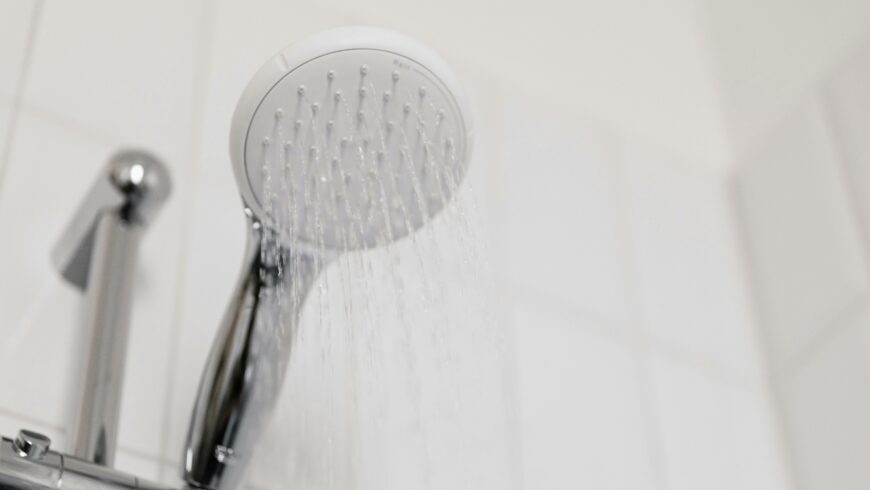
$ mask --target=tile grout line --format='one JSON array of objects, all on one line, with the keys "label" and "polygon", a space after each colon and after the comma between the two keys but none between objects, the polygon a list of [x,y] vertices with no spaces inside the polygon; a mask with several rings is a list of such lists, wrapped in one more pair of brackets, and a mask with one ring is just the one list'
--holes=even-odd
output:
[{"label": "tile grout line", "polygon": [[29,29],[24,50],[24,57],[20,66],[21,70],[17,79],[11,104],[9,119],[9,126],[6,131],[4,145],[0,159],[0,195],[4,187],[6,173],[8,168],[18,124],[21,107],[21,100],[34,52],[39,25],[42,13],[43,0],[36,0],[31,15]]},{"label": "tile grout line", "polygon": [[31,424],[46,428],[59,433],[65,434],[65,429],[60,425],[56,425],[55,423],[31,417],[29,415],[16,412],[4,407],[0,407],[0,415],[8,417],[24,423]]},{"label": "tile grout line", "polygon": [[121,136],[99,129],[93,127],[86,123],[78,121],[74,118],[68,116],[54,111],[41,105],[22,100],[21,103],[21,113],[30,115],[50,124],[66,131],[77,135],[86,140],[108,146],[114,145],[124,140]]},{"label": "tile grout line", "polygon": [[[640,320],[632,322],[621,322],[610,320],[587,310],[566,303],[558,298],[554,298],[521,284],[509,283],[508,287],[512,300],[532,306],[545,309],[566,320],[570,320],[572,327],[608,341],[631,347],[636,341],[633,331]],[[727,384],[745,387],[750,383],[745,376],[728,364],[706,358],[674,343],[668,339],[645,331],[643,344],[654,354],[661,356],[681,366],[694,370],[708,377]]]},{"label": "tile grout line", "polygon": [[852,183],[856,181],[855,176],[851,170],[849,162],[844,150],[843,129],[837,122],[832,105],[831,97],[826,90],[819,89],[822,93],[816,98],[824,129],[824,136],[828,143],[835,160],[835,168],[838,182],[844,189],[848,203],[849,213],[848,220],[857,231],[862,250],[861,256],[866,270],[870,271],[870,230],[862,218],[863,215],[855,187]]},{"label": "tile grout line", "polygon": [[653,479],[652,486],[659,490],[669,489],[667,465],[667,456],[662,435],[661,417],[655,399],[656,387],[653,374],[652,357],[648,332],[643,319],[642,294],[639,277],[638,255],[634,241],[632,212],[628,201],[630,192],[628,188],[628,159],[624,150],[615,151],[614,160],[619,169],[611,171],[612,190],[618,197],[611,212],[613,220],[617,223],[616,230],[620,236],[622,245],[619,249],[623,264],[623,282],[625,289],[630,335],[628,345],[631,357],[639,402],[643,429],[644,444],[648,451],[648,458]]},{"label": "tile grout line", "polygon": [[171,434],[170,427],[172,419],[176,370],[178,366],[180,335],[182,324],[182,313],[185,304],[186,266],[190,242],[189,227],[193,213],[197,185],[196,180],[200,165],[202,136],[206,111],[205,103],[208,95],[208,75],[211,67],[217,7],[216,3],[209,1],[201,2],[202,16],[199,26],[198,46],[196,52],[197,65],[192,83],[195,95],[191,109],[193,116],[191,123],[186,177],[188,182],[187,195],[182,197],[180,235],[178,242],[180,249],[176,271],[174,300],[171,319],[171,342],[169,354],[162,419],[163,428],[160,444],[162,457],[166,464],[161,464],[158,473],[159,480],[166,481],[169,468],[176,462],[168,453],[171,446],[170,436],[179,434]]},{"label": "tile grout line", "polygon": [[826,317],[828,321],[825,328],[814,334],[807,343],[806,347],[799,349],[792,355],[782,361],[776,368],[775,376],[783,383],[796,374],[802,367],[808,364],[823,350],[845,331],[850,330],[856,326],[854,321],[867,311],[869,305],[867,292],[855,297],[830,317]]},{"label": "tile grout line", "polygon": [[787,424],[784,402],[777,381],[773,362],[771,341],[764,329],[766,315],[764,307],[759,297],[761,288],[760,279],[752,265],[751,251],[748,241],[749,232],[746,222],[746,210],[741,204],[738,177],[736,172],[731,174],[726,190],[729,203],[728,208],[729,224],[736,236],[738,255],[737,260],[740,280],[745,286],[747,292],[744,296],[748,306],[750,331],[754,335],[761,372],[761,380],[767,413],[771,419],[772,430],[778,451],[777,458],[782,465],[785,486],[789,489],[799,489],[799,478],[795,450]]},{"label": "tile grout line", "polygon": [[[520,391],[516,322],[512,311],[496,308],[493,316],[502,318],[507,332],[503,338],[509,361],[504,363],[503,372],[503,383],[511,398],[506,417],[511,447],[508,456],[508,462],[512,467],[510,471],[511,479],[510,490],[526,490],[525,459],[525,448],[522,433],[522,407]],[[506,231],[504,224],[506,212],[503,200],[495,205],[488,201],[495,194],[502,195],[505,190],[505,180],[503,170],[494,172],[497,177],[484,183],[486,190],[486,202],[480,202],[480,194],[472,195],[471,199],[476,208],[478,217],[482,216],[481,210],[492,211],[492,206],[497,206],[496,217],[497,223],[483,234],[486,239],[501,238],[502,244]],[[500,280],[496,277],[494,264],[501,265],[507,263],[502,250],[494,257],[489,259],[488,271],[496,300],[501,304],[507,304],[506,300],[512,296],[514,289],[509,282]],[[492,160],[501,170],[505,160],[504,127],[500,125],[495,132],[495,152]],[[498,89],[490,95],[495,101],[499,116],[498,120],[504,125],[504,111],[501,102],[505,100],[505,94]],[[472,158],[481,158],[482,151],[478,151]],[[491,249],[489,241],[484,242],[487,249]]]}]

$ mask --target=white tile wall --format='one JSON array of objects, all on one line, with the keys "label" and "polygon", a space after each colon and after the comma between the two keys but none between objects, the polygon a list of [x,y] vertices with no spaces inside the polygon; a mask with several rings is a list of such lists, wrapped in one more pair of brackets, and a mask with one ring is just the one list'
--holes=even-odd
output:
[{"label": "white tile wall", "polygon": [[506,256],[509,279],[524,288],[559,300],[572,307],[603,318],[603,325],[625,325],[627,313],[623,244],[620,240],[616,209],[615,142],[613,137],[578,124],[568,125],[558,121],[554,112],[513,103],[506,109],[503,160],[505,178]]},{"label": "white tile wall", "polygon": [[[243,237],[241,210],[226,155],[229,120],[237,97],[255,68],[282,46],[318,29],[361,21],[400,28],[432,44],[455,64],[475,103],[480,130],[473,177],[493,244],[490,258],[500,274],[504,312],[515,328],[518,453],[515,489],[827,489],[867,488],[870,478],[859,458],[866,453],[867,314],[852,318],[867,305],[867,175],[867,54],[851,57],[824,90],[824,106],[806,94],[861,32],[862,17],[843,20],[851,0],[800,7],[831,22],[814,24],[809,64],[787,56],[744,85],[745,67],[784,52],[779,41],[735,62],[746,41],[768,42],[738,14],[749,7],[711,0],[702,4],[673,0],[652,6],[633,0],[605,4],[506,3],[497,17],[485,1],[423,5],[381,0],[376,6],[335,0],[306,6],[271,0],[206,2],[0,1],[0,135],[12,134],[0,197],[0,434],[11,435],[22,425],[49,432],[62,448],[80,294],[60,281],[48,262],[48,250],[97,171],[115,147],[130,144],[147,147],[167,160],[175,182],[173,198],[146,236],[138,273],[118,465],[144,476],[174,483],[181,444],[198,376],[239,266]],[[795,86],[752,109],[753,103],[786,75],[796,76]],[[282,470],[263,471],[256,484],[280,489]],[[767,0],[756,19],[792,8]],[[738,43],[728,36],[744,24],[753,29]],[[733,129],[752,114],[760,114],[757,125]],[[841,21],[844,27],[835,37],[820,36]],[[802,19],[790,19],[788,32],[801,31]],[[800,97],[813,101],[784,113]],[[35,35],[30,57],[24,46]]]},{"label": "white tile wall", "polygon": [[870,453],[870,422],[866,415],[870,409],[870,364],[867,357],[870,352],[870,312],[866,307],[858,317],[849,322],[806,363],[784,380],[782,384],[784,410],[794,453],[795,467],[804,489],[813,490],[836,488],[844,490],[863,489],[870,480],[870,468],[866,463],[866,455]]},{"label": "white tile wall", "polygon": [[870,4],[861,0],[841,0],[794,2],[787,0],[731,0],[727,1],[705,1],[702,9],[707,27],[706,38],[715,59],[716,82],[732,151],[738,157],[751,147],[758,145],[772,131],[781,126],[780,121],[784,114],[816,94],[818,87],[854,48],[866,39],[870,28]]},{"label": "white tile wall", "polygon": [[631,347],[613,338],[604,337],[595,329],[575,318],[520,301],[515,307],[515,323],[519,388],[523,395],[521,400],[524,476],[526,488],[543,488],[555,490],[581,488],[639,490],[656,488],[651,443],[647,438],[640,388]]},{"label": "white tile wall", "polygon": [[676,490],[709,489],[783,490],[790,488],[787,471],[776,432],[772,428],[775,422],[764,391],[710,377],[698,370],[675,362],[658,354],[652,362],[655,388],[655,409],[659,415],[667,488]]},{"label": "white tile wall", "polygon": [[832,136],[837,145],[846,180],[852,191],[851,195],[860,215],[865,238],[870,237],[870,138],[867,138],[867,129],[870,124],[870,92],[867,88],[870,84],[870,43],[866,43],[861,49],[842,64],[829,84],[824,87],[825,100],[828,109],[826,114],[831,122]]},{"label": "white tile wall", "polygon": [[0,17],[3,27],[0,31],[0,59],[3,67],[0,71],[0,95],[10,96],[16,93],[18,87],[22,69],[25,63],[27,47],[34,11],[37,7],[38,0],[24,0],[22,1],[5,1],[0,4]]},{"label": "white tile wall", "polygon": [[626,168],[627,204],[637,276],[640,314],[654,342],[698,364],[750,381],[759,377],[761,372],[756,335],[752,325],[747,298],[743,293],[739,246],[728,196],[720,174],[707,171],[668,153],[648,147],[625,149]]},{"label": "white tile wall", "polygon": [[[65,413],[65,391],[71,380],[66,375],[72,366],[72,350],[68,347],[76,339],[77,293],[61,281],[49,260],[50,251],[56,238],[81,196],[81,189],[87,187],[98,166],[108,157],[109,147],[101,142],[91,140],[28,114],[22,114],[17,123],[16,138],[11,149],[5,184],[0,192],[0,225],[10,232],[15,229],[15,239],[0,240],[0,266],[9,280],[0,281],[0,309],[3,313],[2,331],[4,355],[0,356],[3,367],[0,371],[6,389],[0,397],[0,405],[10,410],[21,410],[30,417],[60,427]],[[41,360],[39,369],[22,373],[14,367],[27,363],[34,355]],[[19,397],[14,395],[16,390],[25,390],[33,396]],[[74,162],[53,164],[47,162]]]},{"label": "white tile wall", "polygon": [[21,96],[26,102],[62,115],[89,128],[113,135],[121,142],[145,146],[172,162],[184,163],[191,136],[191,102],[195,94],[194,75],[197,65],[198,37],[204,2],[162,0],[128,3],[99,0],[87,0],[75,3],[47,1],[43,5],[27,83]]},{"label": "white tile wall", "polygon": [[[13,100],[11,96],[0,96],[0,155],[5,155],[5,150],[8,138],[8,132],[11,126],[11,122],[13,115]],[[1,169],[6,162],[0,161],[0,167]]]},{"label": "white tile wall", "polygon": [[773,363],[779,367],[787,365],[813,345],[819,335],[823,335],[827,323],[867,297],[868,289],[866,258],[835,149],[820,105],[814,99],[788,115],[777,130],[747,157],[735,183],[738,213],[741,217],[748,258],[757,289],[758,305]]}]

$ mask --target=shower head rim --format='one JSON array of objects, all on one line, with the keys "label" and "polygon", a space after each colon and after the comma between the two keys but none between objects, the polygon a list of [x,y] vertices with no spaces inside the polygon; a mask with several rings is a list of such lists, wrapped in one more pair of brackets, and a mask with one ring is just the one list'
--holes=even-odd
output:
[{"label": "shower head rim", "polygon": [[[264,209],[252,185],[248,174],[246,156],[250,128],[261,104],[282,80],[307,63],[328,55],[352,50],[379,51],[412,61],[424,69],[432,78],[443,86],[458,115],[465,143],[461,157],[462,165],[467,169],[473,146],[474,134],[471,110],[463,89],[449,65],[433,50],[420,42],[394,31],[365,26],[345,26],[322,31],[285,48],[274,56],[259,69],[243,91],[233,116],[230,135],[230,155],[234,174],[244,205],[256,219],[266,226]],[[294,245],[305,247],[305,241],[295,237]]]}]

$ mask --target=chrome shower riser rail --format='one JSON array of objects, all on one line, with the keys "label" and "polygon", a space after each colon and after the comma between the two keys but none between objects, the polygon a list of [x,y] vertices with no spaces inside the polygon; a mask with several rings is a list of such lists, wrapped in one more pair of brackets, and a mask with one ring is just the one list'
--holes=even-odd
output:
[{"label": "chrome shower riser rail", "polygon": [[170,490],[170,488],[97,464],[51,450],[48,445],[50,441],[42,435],[22,430],[18,437],[14,440],[3,437],[0,441],[0,488],[26,490],[58,489],[65,490]]}]

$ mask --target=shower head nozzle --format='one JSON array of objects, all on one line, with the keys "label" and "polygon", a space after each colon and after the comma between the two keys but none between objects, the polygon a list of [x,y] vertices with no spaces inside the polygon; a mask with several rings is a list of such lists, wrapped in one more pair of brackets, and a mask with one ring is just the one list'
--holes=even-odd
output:
[{"label": "shower head nozzle", "polygon": [[443,208],[466,173],[471,143],[472,128],[465,99],[453,73],[435,52],[411,39],[390,31],[365,27],[345,27],[322,32],[279,53],[256,74],[244,92],[234,114],[231,136],[232,163],[245,204],[263,225],[280,231],[284,242],[321,251],[342,251],[368,248],[391,242],[413,232]]}]

